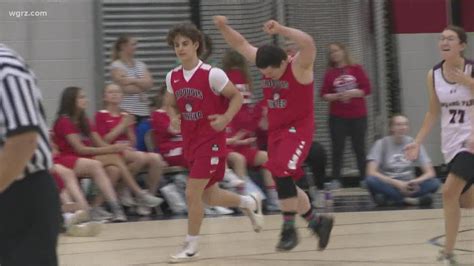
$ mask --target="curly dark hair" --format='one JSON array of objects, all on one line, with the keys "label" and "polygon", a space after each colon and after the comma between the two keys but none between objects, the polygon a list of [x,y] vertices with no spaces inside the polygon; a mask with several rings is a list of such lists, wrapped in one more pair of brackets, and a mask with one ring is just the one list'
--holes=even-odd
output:
[{"label": "curly dark hair", "polygon": [[194,43],[198,42],[199,45],[197,51],[197,55],[200,57],[204,50],[204,38],[202,33],[194,24],[190,23],[183,23],[181,24],[175,25],[168,33],[167,38],[167,42],[170,47],[174,47],[174,41],[177,36],[180,35],[192,39],[190,40]]}]

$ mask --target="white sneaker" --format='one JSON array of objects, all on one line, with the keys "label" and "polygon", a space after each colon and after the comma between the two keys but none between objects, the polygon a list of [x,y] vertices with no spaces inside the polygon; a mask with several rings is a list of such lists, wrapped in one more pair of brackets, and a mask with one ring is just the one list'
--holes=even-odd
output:
[{"label": "white sneaker", "polygon": [[244,186],[245,182],[245,181],[241,179],[230,169],[226,169],[225,172],[223,179],[222,184],[225,188],[233,188],[240,187]]},{"label": "white sneaker", "polygon": [[205,207],[204,210],[204,214],[207,215],[214,215],[216,214],[215,210],[211,207]]},{"label": "white sneaker", "polygon": [[105,210],[103,207],[95,207],[90,210],[90,214],[91,220],[96,221],[101,221],[108,220],[113,218],[113,215]]},{"label": "white sneaker", "polygon": [[163,199],[158,197],[154,196],[147,191],[145,190],[144,190],[138,195],[137,196],[137,205],[141,206],[154,207],[155,207],[163,203]]},{"label": "white sneaker", "polygon": [[454,255],[452,254],[445,254],[443,250],[440,250],[438,255],[437,260],[441,262],[446,266],[456,266],[460,265],[457,261]]},{"label": "white sneaker", "polygon": [[267,199],[266,198],[265,194],[260,187],[256,184],[248,177],[244,177],[245,181],[244,190],[243,194],[245,195],[249,194],[248,195],[255,193],[258,194],[261,200]]},{"label": "white sneaker", "polygon": [[115,211],[115,212],[110,220],[112,222],[120,223],[121,222],[126,222],[128,220],[127,217],[124,212],[123,209],[122,209]]},{"label": "white sneaker", "polygon": [[98,235],[102,230],[102,224],[98,222],[87,222],[89,223],[75,224],[68,227],[67,228],[66,233],[68,236],[79,237],[92,237]]},{"label": "white sneaker", "polygon": [[175,214],[182,214],[187,212],[187,206],[184,198],[178,191],[178,189],[176,185],[172,183],[170,183],[160,189],[161,194],[163,195],[172,211]]},{"label": "white sneaker", "polygon": [[136,205],[136,203],[129,188],[125,187],[124,187],[120,189],[118,195],[120,201],[122,205],[127,207],[131,207]]},{"label": "white sneaker", "polygon": [[214,207],[210,207],[214,210],[215,214],[220,215],[226,215],[233,214],[234,212],[234,211],[228,208],[223,207],[219,206],[212,206]]},{"label": "white sneaker", "polygon": [[90,220],[90,217],[88,212],[83,210],[79,210],[69,215],[64,215],[64,226],[67,228],[73,225],[82,223],[87,221]]},{"label": "white sneaker", "polygon": [[187,242],[186,241],[183,245],[182,249],[176,254],[175,255],[171,255],[170,258],[169,262],[172,263],[180,263],[192,261],[196,260],[198,258],[199,254],[195,245],[191,245],[191,243]]},{"label": "white sneaker", "polygon": [[258,193],[251,193],[249,196],[253,198],[255,200],[256,204],[256,210],[251,210],[246,208],[242,208],[242,210],[249,218],[252,224],[253,228],[255,232],[260,232],[263,228],[264,223],[264,219],[262,211],[262,200]]},{"label": "white sneaker", "polygon": [[149,216],[151,213],[151,208],[146,206],[137,206],[135,211],[138,215],[143,216]]}]

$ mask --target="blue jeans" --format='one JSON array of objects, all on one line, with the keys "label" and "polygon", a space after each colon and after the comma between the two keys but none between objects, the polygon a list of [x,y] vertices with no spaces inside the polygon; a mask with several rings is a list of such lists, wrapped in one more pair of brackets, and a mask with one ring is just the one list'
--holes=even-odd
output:
[{"label": "blue jeans", "polygon": [[[380,178],[372,176],[368,176],[365,180],[366,180],[368,190],[369,190],[373,197],[377,194],[382,194],[388,201],[392,201],[396,204],[402,204],[405,196],[395,187],[381,180]],[[438,189],[440,185],[440,181],[436,178],[431,178],[424,181],[419,185],[420,187],[418,191],[410,196],[415,198],[423,196],[429,193],[435,193]]]}]

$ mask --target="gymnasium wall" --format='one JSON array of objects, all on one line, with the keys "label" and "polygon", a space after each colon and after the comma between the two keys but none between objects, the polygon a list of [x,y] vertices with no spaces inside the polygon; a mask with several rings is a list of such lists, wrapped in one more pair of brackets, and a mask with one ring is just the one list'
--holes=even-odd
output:
[{"label": "gymnasium wall", "polygon": [[[49,123],[54,119],[61,91],[67,86],[75,85],[83,88],[89,97],[89,110],[92,111],[95,106],[94,79],[95,81],[94,60],[94,0],[40,0],[36,1],[26,0],[17,0],[15,1],[0,1],[0,41],[18,52],[30,65],[38,77],[39,85],[43,93],[44,101]],[[16,17],[9,13],[14,11],[46,11],[48,15],[33,17]]]}]

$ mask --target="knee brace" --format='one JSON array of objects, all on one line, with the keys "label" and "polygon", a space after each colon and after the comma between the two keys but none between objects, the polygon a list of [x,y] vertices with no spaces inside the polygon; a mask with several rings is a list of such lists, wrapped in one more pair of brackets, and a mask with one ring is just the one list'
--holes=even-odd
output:
[{"label": "knee brace", "polygon": [[292,177],[278,177],[274,179],[276,184],[276,188],[278,193],[278,197],[281,201],[282,200],[290,198],[297,197],[297,191],[296,186]]}]

